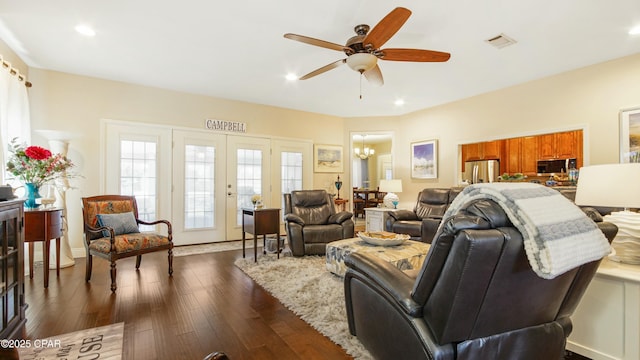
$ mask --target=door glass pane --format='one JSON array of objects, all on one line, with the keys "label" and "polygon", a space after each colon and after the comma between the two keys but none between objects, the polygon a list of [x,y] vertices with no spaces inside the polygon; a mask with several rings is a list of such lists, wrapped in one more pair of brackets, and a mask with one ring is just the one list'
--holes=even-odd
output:
[{"label": "door glass pane", "polygon": [[301,190],[303,181],[302,177],[303,171],[303,156],[302,152],[281,152],[281,194],[280,198],[282,203],[280,208],[284,209],[284,199],[282,194],[289,193],[294,190]]},{"label": "door glass pane", "polygon": [[242,224],[242,208],[249,208],[253,206],[251,199],[252,195],[262,195],[262,175],[261,171],[262,167],[262,151],[249,149],[237,149],[237,211],[236,222],[237,226]]},{"label": "door glass pane", "polygon": [[[156,142],[123,140],[120,143],[120,166],[121,170],[120,181],[120,193],[123,195],[132,195],[136,197],[139,219],[147,221],[151,221],[156,220],[156,185],[157,177],[156,148]],[[153,227],[144,226],[140,226],[141,230],[149,230]]]},{"label": "door glass pane", "polygon": [[215,161],[215,148],[211,146],[205,146],[185,145],[185,203],[185,210],[184,217],[185,229],[193,229],[210,228],[214,227],[214,201],[215,193],[214,189]]}]

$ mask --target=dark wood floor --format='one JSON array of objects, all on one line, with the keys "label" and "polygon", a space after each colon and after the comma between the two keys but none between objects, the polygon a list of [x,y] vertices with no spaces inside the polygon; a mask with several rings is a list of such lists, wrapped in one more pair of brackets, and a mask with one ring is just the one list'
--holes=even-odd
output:
[{"label": "dark wood floor", "polygon": [[143,255],[140,271],[135,272],[135,258],[123,259],[118,262],[118,289],[115,295],[111,294],[108,262],[94,257],[93,279],[88,283],[84,282],[85,259],[76,259],[76,265],[62,270],[59,279],[51,270],[49,288],[43,289],[42,267],[36,268],[33,280],[26,278],[26,300],[28,304],[26,334],[29,339],[40,339],[74,331],[121,322],[125,322],[123,359],[200,359],[213,351],[224,351],[232,360],[247,359],[350,359],[343,350],[301,320],[232,264],[241,255],[241,250],[174,258],[174,273],[172,279],[167,276],[166,252]]},{"label": "dark wood floor", "polygon": [[[351,359],[343,350],[301,320],[232,264],[242,254],[240,250],[174,258],[174,274],[172,278],[167,277],[166,252],[143,255],[141,270],[136,273],[134,259],[123,259],[118,262],[118,290],[114,296],[109,289],[110,284],[108,262],[94,258],[93,278],[88,284],[84,280],[85,262],[83,258],[76,259],[76,266],[61,269],[60,278],[56,278],[55,271],[51,271],[49,289],[43,289],[42,267],[36,268],[33,280],[26,278],[26,300],[28,304],[26,332],[27,338],[35,340],[75,331],[121,322],[125,322],[123,359],[146,360],[201,359],[210,352],[223,351],[233,360],[244,359]],[[576,360],[587,359],[576,354],[570,354],[565,359]]]}]

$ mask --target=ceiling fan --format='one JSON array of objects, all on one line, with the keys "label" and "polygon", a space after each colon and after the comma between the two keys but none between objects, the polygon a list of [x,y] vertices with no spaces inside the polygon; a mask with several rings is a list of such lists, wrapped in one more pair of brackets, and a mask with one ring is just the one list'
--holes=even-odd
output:
[{"label": "ceiling fan", "polygon": [[351,68],[365,77],[371,84],[382,85],[383,79],[381,71],[377,63],[377,59],[395,61],[424,62],[446,62],[450,57],[450,53],[429,50],[397,48],[381,49],[384,44],[398,31],[411,15],[411,11],[405,8],[397,7],[388,14],[372,29],[366,24],[357,25],[354,29],[357,35],[352,37],[343,45],[296,34],[288,33],[284,35],[285,38],[338,51],[344,52],[348,57],[331,63],[315,70],[299,78],[301,80],[305,80],[335,68],[345,63]]}]

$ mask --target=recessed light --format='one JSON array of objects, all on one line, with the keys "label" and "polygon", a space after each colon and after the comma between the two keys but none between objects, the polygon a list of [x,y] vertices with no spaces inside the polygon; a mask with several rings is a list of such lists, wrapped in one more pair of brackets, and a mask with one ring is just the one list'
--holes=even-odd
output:
[{"label": "recessed light", "polygon": [[630,35],[640,35],[640,25],[639,25],[630,29],[628,33]]},{"label": "recessed light", "polygon": [[397,106],[401,106],[405,104],[405,101],[402,99],[399,99],[395,100],[394,104]]},{"label": "recessed light", "polygon": [[286,80],[290,81],[294,81],[298,80],[298,76],[296,74],[292,73],[289,73],[285,76]]},{"label": "recessed light", "polygon": [[83,35],[88,37],[92,37],[96,35],[96,33],[92,28],[87,25],[80,24],[75,27],[75,30],[79,33]]}]

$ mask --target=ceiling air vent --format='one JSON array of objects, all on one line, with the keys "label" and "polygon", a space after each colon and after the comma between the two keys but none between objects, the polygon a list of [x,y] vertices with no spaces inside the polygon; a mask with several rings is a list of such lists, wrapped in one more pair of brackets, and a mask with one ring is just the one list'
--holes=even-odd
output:
[{"label": "ceiling air vent", "polygon": [[516,43],[517,42],[513,39],[509,37],[504,34],[501,34],[486,40],[484,41],[499,49]]}]

